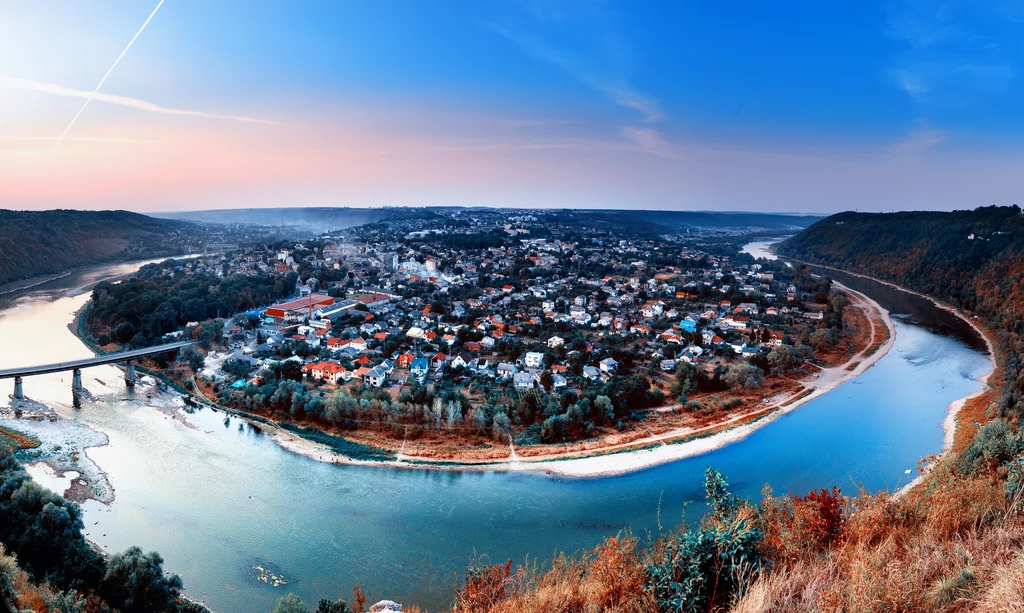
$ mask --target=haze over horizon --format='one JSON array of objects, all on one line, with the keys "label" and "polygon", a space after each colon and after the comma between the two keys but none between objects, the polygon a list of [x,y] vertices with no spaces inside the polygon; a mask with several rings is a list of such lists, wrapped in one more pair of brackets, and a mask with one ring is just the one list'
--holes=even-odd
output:
[{"label": "haze over horizon", "polygon": [[49,1],[0,5],[0,208],[112,208],[157,212],[222,208],[433,205],[746,211],[828,214],[842,210],[960,209],[1017,203],[1024,184],[1022,139],[1024,87],[1017,76],[1024,54],[1024,5],[1003,0],[932,2],[910,0],[841,6],[809,2],[731,5],[513,0],[503,2],[282,3],[184,0],[68,4]]}]

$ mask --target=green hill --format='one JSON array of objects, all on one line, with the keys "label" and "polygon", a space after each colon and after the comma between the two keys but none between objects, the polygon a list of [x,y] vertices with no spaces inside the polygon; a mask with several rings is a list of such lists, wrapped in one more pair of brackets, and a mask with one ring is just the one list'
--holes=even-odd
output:
[{"label": "green hill", "polygon": [[159,219],[124,211],[74,211],[70,210],[28,211],[0,210],[0,285],[40,275],[60,272],[78,266],[134,257],[141,258],[173,253],[180,248],[182,236],[192,225],[185,222]]}]

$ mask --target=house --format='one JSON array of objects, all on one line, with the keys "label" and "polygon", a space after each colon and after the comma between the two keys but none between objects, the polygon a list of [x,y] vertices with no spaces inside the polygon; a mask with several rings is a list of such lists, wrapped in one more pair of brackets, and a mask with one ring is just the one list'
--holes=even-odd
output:
[{"label": "house", "polygon": [[527,368],[543,368],[544,354],[539,352],[527,352],[525,355],[524,362]]},{"label": "house", "polygon": [[664,331],[660,336],[661,339],[667,343],[677,343],[677,344],[682,342],[682,337],[678,334],[671,331]]},{"label": "house", "polygon": [[523,372],[513,374],[513,381],[515,389],[520,390],[528,390],[534,388],[535,376],[531,373]]},{"label": "house", "polygon": [[471,355],[465,352],[460,352],[452,361],[452,368],[467,367],[473,360]]},{"label": "house", "polygon": [[412,360],[410,369],[413,376],[421,377],[426,375],[429,368],[429,364],[427,358],[416,358]]},{"label": "house", "polygon": [[438,353],[431,358],[431,363],[433,367],[437,370],[441,370],[448,361],[448,356],[443,353]]},{"label": "house", "polygon": [[559,391],[565,389],[567,386],[567,379],[563,376],[559,374],[552,374],[552,390]]},{"label": "house", "polygon": [[613,374],[617,373],[619,365],[617,361],[610,357],[604,359],[599,362],[599,367],[601,371],[606,373]]},{"label": "house", "polygon": [[675,360],[671,359],[661,360],[660,365],[662,371],[667,372],[675,372],[677,364]]},{"label": "house", "polygon": [[554,336],[549,338],[546,345],[550,348],[556,348],[564,345],[564,339],[558,336]]},{"label": "house", "polygon": [[415,357],[412,353],[404,353],[399,356],[397,360],[397,366],[400,368],[409,368],[414,361]]},{"label": "house", "polygon": [[685,318],[680,322],[679,326],[681,330],[692,333],[696,331],[697,322],[689,318]]},{"label": "house", "polygon": [[388,375],[387,370],[381,366],[377,366],[370,369],[363,376],[363,382],[374,387],[380,387],[386,379]]},{"label": "house", "polygon": [[338,380],[342,377],[342,373],[346,370],[338,364],[333,362],[323,362],[319,363],[310,363],[303,366],[302,370],[309,378],[322,381],[326,381],[333,384],[337,384]]},{"label": "house", "polygon": [[596,380],[600,378],[600,372],[597,368],[588,365],[583,367],[582,372],[583,377],[591,381]]},{"label": "house", "polygon": [[496,371],[497,376],[501,378],[507,378],[511,376],[515,373],[515,366],[512,364],[507,362],[503,362],[498,364]]},{"label": "house", "polygon": [[749,316],[733,315],[723,318],[723,322],[727,324],[732,328],[745,329],[747,328],[749,321]]}]

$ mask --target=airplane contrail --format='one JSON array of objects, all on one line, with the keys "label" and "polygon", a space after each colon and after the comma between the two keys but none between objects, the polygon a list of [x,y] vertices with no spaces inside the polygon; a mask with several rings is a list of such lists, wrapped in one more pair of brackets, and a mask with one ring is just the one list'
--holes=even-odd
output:
[{"label": "airplane contrail", "polygon": [[7,88],[34,91],[58,96],[75,97],[92,101],[119,105],[149,112],[227,120],[240,122],[273,125],[290,125],[281,122],[263,119],[168,107],[162,106],[148,101],[130,97],[99,92],[73,89],[56,84],[42,82],[0,75],[0,88]]},{"label": "airplane contrail", "polygon": [[53,149],[55,151],[59,148],[64,138],[73,127],[92,99],[103,85],[106,80],[124,56],[158,11],[164,2],[164,0],[159,0],[156,6],[148,17],[104,75],[90,96],[88,96],[82,106],[62,133],[55,142]]}]

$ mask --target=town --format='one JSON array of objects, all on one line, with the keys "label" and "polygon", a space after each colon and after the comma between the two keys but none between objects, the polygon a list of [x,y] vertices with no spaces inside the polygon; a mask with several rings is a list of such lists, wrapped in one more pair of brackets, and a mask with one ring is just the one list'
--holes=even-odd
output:
[{"label": "town", "polygon": [[[841,360],[854,349],[850,330],[848,300],[825,280],[776,260],[756,260],[738,248],[750,233],[717,230],[653,237],[613,226],[583,228],[553,222],[544,212],[455,211],[444,215],[373,223],[310,239],[247,244],[218,255],[168,262],[140,275],[183,285],[198,274],[230,284],[228,306],[213,308],[213,297],[192,299],[175,284],[177,308],[163,329],[125,319],[121,310],[103,317],[108,341],[139,345],[203,334],[208,354],[193,359],[195,391],[223,406],[330,432],[411,457],[486,460],[506,455],[508,440],[527,447],[521,454],[543,454],[578,443],[589,449],[595,439],[616,445],[680,425],[708,425],[738,414],[774,407],[803,389],[798,380]],[[268,289],[259,301],[241,279],[260,280]],[[115,286],[100,286],[93,297],[101,307]]]}]

